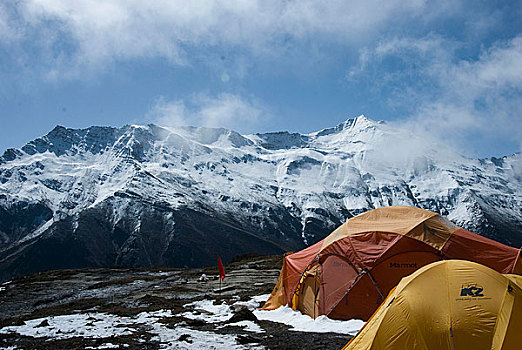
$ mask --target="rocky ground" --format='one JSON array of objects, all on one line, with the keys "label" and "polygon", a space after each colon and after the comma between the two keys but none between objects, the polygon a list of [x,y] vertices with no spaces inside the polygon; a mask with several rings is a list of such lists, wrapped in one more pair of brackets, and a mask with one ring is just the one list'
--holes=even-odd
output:
[{"label": "rocky ground", "polygon": [[[339,349],[349,340],[348,334],[314,332],[314,322],[307,332],[298,331],[283,323],[268,320],[258,309],[271,291],[277,279],[282,262],[282,256],[243,256],[225,266],[227,276],[220,290],[216,267],[197,269],[92,269],[49,271],[20,278],[0,285],[0,349],[101,349],[114,348],[137,349],[222,349]],[[206,282],[198,281],[203,273],[211,279]],[[299,316],[291,314],[290,318]]]}]

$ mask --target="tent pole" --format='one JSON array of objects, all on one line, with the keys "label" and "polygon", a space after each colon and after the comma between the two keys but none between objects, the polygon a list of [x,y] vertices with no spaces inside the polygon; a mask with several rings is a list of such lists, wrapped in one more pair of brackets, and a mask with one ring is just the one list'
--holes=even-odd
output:
[{"label": "tent pole", "polygon": [[453,335],[453,332],[451,326],[450,329],[450,337],[452,350],[455,350]]}]

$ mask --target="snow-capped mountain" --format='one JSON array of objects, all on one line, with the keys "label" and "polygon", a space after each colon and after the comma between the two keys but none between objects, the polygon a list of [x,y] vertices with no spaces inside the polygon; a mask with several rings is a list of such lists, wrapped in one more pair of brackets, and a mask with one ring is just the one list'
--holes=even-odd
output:
[{"label": "snow-capped mountain", "polygon": [[79,130],[58,126],[45,136],[30,142],[20,149],[8,149],[0,159],[0,279],[45,269],[95,266],[193,266],[214,264],[218,253],[224,260],[247,252],[272,253],[299,249],[322,238],[348,218],[373,208],[391,205],[412,205],[439,212],[465,228],[515,246],[522,245],[522,158],[520,154],[500,159],[469,159],[411,132],[360,116],[331,128],[308,134],[282,132],[251,135],[242,135],[232,130],[190,127],[126,126],[121,128],[95,127]]}]

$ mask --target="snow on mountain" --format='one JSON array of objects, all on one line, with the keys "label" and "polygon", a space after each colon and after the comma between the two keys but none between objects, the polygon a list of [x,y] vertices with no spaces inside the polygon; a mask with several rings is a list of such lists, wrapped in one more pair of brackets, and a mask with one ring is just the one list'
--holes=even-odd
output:
[{"label": "snow on mountain", "polygon": [[334,127],[308,134],[281,132],[250,135],[241,135],[231,130],[194,127],[125,126],[121,128],[95,127],[79,130],[58,126],[46,135],[30,142],[20,149],[8,149],[0,160],[0,279],[48,268],[97,266],[148,266],[159,265],[194,266],[214,263],[216,253],[228,260],[236,254],[251,252],[271,253],[299,249],[320,239],[348,218],[373,208],[391,205],[413,205],[441,213],[463,227],[515,246],[522,245],[522,158],[520,154],[500,159],[469,159],[413,133],[359,116]]}]

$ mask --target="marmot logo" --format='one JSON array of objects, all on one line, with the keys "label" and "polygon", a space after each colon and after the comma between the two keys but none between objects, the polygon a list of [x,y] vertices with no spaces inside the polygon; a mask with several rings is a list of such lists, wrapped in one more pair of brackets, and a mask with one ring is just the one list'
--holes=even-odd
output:
[{"label": "marmot logo", "polygon": [[476,284],[470,284],[462,285],[460,296],[481,297],[485,296],[482,294],[483,290],[483,287],[475,283]]},{"label": "marmot logo", "polygon": [[417,263],[400,263],[390,262],[389,265],[390,268],[412,268],[416,269],[417,267]]}]

